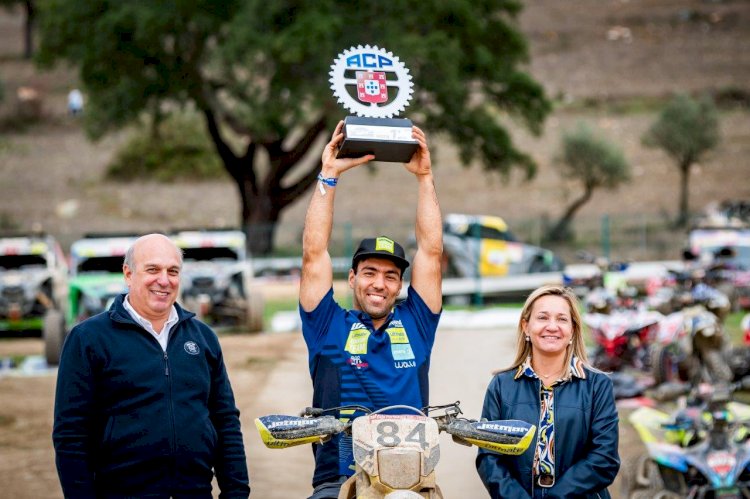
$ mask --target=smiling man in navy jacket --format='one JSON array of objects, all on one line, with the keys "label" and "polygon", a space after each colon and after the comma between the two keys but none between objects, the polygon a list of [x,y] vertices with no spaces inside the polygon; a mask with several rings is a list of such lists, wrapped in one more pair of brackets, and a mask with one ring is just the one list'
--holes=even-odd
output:
[{"label": "smiling man in navy jacket", "polygon": [[118,297],[109,310],[74,326],[64,345],[58,373],[53,436],[57,468],[64,495],[69,498],[211,498],[214,472],[223,498],[248,498],[250,490],[239,417],[217,337],[211,329],[175,303],[178,294],[182,258],[180,250],[167,237],[160,234],[149,234],[138,239],[126,253],[123,269],[129,292]]}]

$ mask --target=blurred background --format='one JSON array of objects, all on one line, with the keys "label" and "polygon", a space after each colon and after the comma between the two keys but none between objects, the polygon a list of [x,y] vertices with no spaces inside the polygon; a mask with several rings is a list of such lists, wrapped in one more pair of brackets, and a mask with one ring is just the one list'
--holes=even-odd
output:
[{"label": "blurred background", "polygon": [[[183,2],[109,2],[69,0],[0,0],[0,287],[19,298],[0,313],[0,366],[0,449],[0,477],[12,497],[60,497],[49,439],[54,378],[42,360],[26,379],[8,374],[43,350],[48,364],[55,364],[67,329],[105,306],[122,289],[121,258],[133,235],[156,231],[174,235],[196,266],[186,268],[182,299],[211,323],[243,332],[272,330],[276,311],[287,312],[281,328],[294,335],[223,335],[233,379],[240,379],[242,413],[277,410],[279,393],[264,391],[268,377],[305,366],[294,314],[304,215],[319,168],[320,153],[337,121],[349,114],[333,97],[329,79],[330,64],[346,49],[367,44],[390,50],[410,70],[415,94],[403,115],[428,132],[437,190],[445,220],[445,276],[470,279],[461,299],[446,308],[488,304],[478,277],[522,276],[524,284],[507,284],[516,291],[545,281],[567,279],[586,300],[590,346],[605,369],[638,375],[619,379],[622,398],[641,402],[620,403],[622,448],[630,497],[650,497],[663,486],[627,418],[634,407],[654,407],[654,399],[637,398],[660,382],[675,382],[678,396],[706,381],[737,382],[750,371],[750,319],[741,323],[750,298],[750,8],[748,0],[581,0],[369,2],[228,0]],[[358,239],[385,233],[412,249],[417,184],[399,163],[376,163],[346,173],[338,183],[331,253],[342,276]],[[691,305],[703,307],[700,314],[680,316],[681,332],[669,336],[664,318]],[[254,473],[260,460],[248,460],[259,491],[277,490],[274,473]],[[705,284],[723,286],[731,303],[716,306],[714,295],[692,293]],[[468,318],[444,314],[445,328],[467,328]],[[704,334],[720,339],[704,353],[693,340]],[[477,325],[472,335],[498,334],[494,315],[489,328]],[[708,409],[706,393],[690,395],[694,406]],[[488,372],[499,360],[490,355],[477,371]],[[513,335],[512,322],[501,327],[503,341]],[[624,261],[641,272],[623,276]],[[445,349],[463,360],[474,353]],[[33,338],[14,338],[29,328]],[[311,465],[300,460],[300,474]]]},{"label": "blurred background", "polygon": [[[312,170],[334,123],[348,113],[333,100],[327,69],[341,51],[361,43],[379,44],[399,56],[414,76],[415,97],[404,115],[429,131],[442,212],[501,216],[520,240],[552,247],[568,262],[579,248],[601,254],[603,230],[613,259],[677,258],[686,241],[686,219],[716,202],[750,198],[750,184],[741,180],[749,172],[750,126],[747,109],[750,74],[750,6],[744,1],[540,0],[520,3],[516,21],[507,11],[498,13],[496,27],[475,18],[491,5],[462,10],[414,8],[397,23],[387,17],[405,8],[399,1],[377,14],[356,3],[332,12],[296,3],[264,9],[252,2],[227,2],[224,10],[201,4],[173,9],[157,5],[117,9],[60,2],[45,19],[42,2],[9,2],[0,12],[0,79],[2,86],[0,153],[0,227],[21,231],[42,230],[54,234],[65,248],[86,232],[168,230],[175,227],[234,227],[252,231],[253,256],[297,254]],[[345,253],[346,239],[384,231],[404,241],[412,231],[415,187],[398,164],[380,163],[345,176],[337,197],[335,238]],[[716,117],[715,139],[683,165],[658,144],[647,145],[646,136],[678,94],[708,105]],[[590,173],[577,156],[566,162],[566,145],[581,135],[620,157]],[[81,91],[83,111],[73,113],[67,107],[72,89]],[[372,14],[377,21],[367,32],[347,28]],[[311,142],[299,161],[288,152],[304,138]],[[687,214],[681,212],[682,173],[687,168]],[[572,208],[574,217],[562,232],[551,232]],[[217,155],[217,143],[232,149],[230,160]],[[208,122],[216,122],[221,139],[212,139]],[[249,186],[244,204],[238,184]]]}]

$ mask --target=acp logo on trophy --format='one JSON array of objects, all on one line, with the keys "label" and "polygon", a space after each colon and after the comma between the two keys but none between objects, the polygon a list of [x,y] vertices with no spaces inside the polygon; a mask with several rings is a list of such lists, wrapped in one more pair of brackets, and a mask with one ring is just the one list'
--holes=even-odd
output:
[{"label": "acp logo on trophy", "polygon": [[405,110],[412,96],[413,86],[408,69],[392,53],[378,47],[366,45],[351,48],[341,53],[331,66],[330,81],[334,95],[345,108],[356,116],[347,116],[344,121],[344,139],[336,157],[358,157],[373,153],[376,161],[395,162],[408,162],[419,145],[411,136],[412,122],[407,119],[394,117]]}]

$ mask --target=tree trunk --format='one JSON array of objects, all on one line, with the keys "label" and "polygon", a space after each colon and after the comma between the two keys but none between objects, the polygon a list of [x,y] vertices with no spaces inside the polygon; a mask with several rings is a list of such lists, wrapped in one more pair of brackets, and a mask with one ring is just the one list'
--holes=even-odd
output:
[{"label": "tree trunk", "polygon": [[[308,127],[304,134],[290,148],[282,148],[283,140],[264,142],[249,142],[245,153],[241,156],[236,155],[222,136],[216,115],[199,93],[196,99],[204,114],[209,133],[225,168],[236,184],[240,198],[241,208],[240,218],[241,226],[247,237],[246,246],[249,253],[254,256],[266,256],[272,252],[277,223],[283,210],[306,192],[315,184],[321,163],[312,163],[292,185],[282,187],[282,180],[304,157],[315,143],[320,135],[325,133],[326,118],[322,116]],[[264,178],[256,176],[255,164],[256,153],[259,147],[265,149],[268,154],[270,166]],[[237,121],[225,116],[231,120],[230,126]]]},{"label": "tree trunk", "polygon": [[246,247],[251,256],[267,256],[272,252],[276,227],[280,217],[280,208],[271,196],[263,192],[247,194],[247,189],[242,189],[246,194],[241,193],[242,206],[241,211],[242,226],[247,238]]},{"label": "tree trunk", "polygon": [[548,231],[545,240],[555,242],[564,241],[570,239],[569,227],[575,214],[583,205],[589,201],[592,195],[593,188],[587,186],[585,189],[584,194],[570,205],[565,212],[552,229]]},{"label": "tree trunk", "polygon": [[35,14],[34,6],[32,0],[25,0],[26,16],[24,34],[24,55],[25,59],[31,59],[33,55],[33,33]]},{"label": "tree trunk", "polygon": [[687,227],[689,218],[689,178],[691,163],[689,162],[683,162],[680,166],[680,195],[678,216],[675,221],[675,228],[683,228]]}]

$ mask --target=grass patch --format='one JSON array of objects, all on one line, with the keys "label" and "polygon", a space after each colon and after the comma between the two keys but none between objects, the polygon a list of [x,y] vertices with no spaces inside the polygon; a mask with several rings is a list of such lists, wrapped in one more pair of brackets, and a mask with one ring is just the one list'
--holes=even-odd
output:
[{"label": "grass patch", "polygon": [[8,427],[14,424],[16,418],[13,416],[6,415],[0,414],[0,427]]},{"label": "grass patch", "polygon": [[274,365],[277,361],[277,359],[266,357],[255,357],[251,356],[246,359],[245,364],[246,367],[255,368],[261,368],[270,366]]},{"label": "grass patch", "polygon": [[270,326],[273,316],[279,312],[288,312],[297,311],[298,307],[298,302],[297,298],[288,298],[284,299],[280,299],[266,300],[263,311],[263,322],[266,330]]},{"label": "grass patch", "polygon": [[747,312],[743,311],[731,313],[726,319],[724,326],[725,330],[725,334],[729,337],[733,345],[741,345],[743,342],[743,334],[741,326],[741,320]]}]

